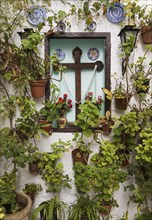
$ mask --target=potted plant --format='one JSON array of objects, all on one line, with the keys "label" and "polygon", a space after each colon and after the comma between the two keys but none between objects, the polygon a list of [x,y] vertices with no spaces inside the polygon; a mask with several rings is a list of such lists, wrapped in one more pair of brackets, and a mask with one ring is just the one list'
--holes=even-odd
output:
[{"label": "potted plant", "polygon": [[124,88],[122,84],[120,82],[120,84],[116,86],[115,90],[113,92],[113,96],[115,101],[115,105],[116,109],[121,110],[126,110],[128,105],[128,103],[131,97],[131,94],[128,94],[128,93]]},{"label": "potted plant", "polygon": [[76,162],[80,162],[84,164],[87,164],[89,156],[89,155],[92,151],[90,150],[90,146],[92,142],[93,141],[88,142],[84,137],[82,133],[80,136],[78,132],[76,132],[73,139],[71,140],[76,144],[76,148],[72,150],[72,156],[74,164]]},{"label": "potted plant", "polygon": [[[32,144],[27,140],[21,140],[17,133],[16,134],[15,129],[12,129],[8,127],[5,127],[0,129],[0,158],[3,158],[3,162],[1,161],[1,165],[7,161],[7,163],[6,172],[2,175],[1,176],[1,192],[3,192],[4,193],[0,195],[4,198],[1,199],[2,204],[0,206],[4,208],[6,213],[5,219],[18,219],[18,220],[22,218],[28,219],[28,216],[30,211],[31,205],[31,201],[29,197],[19,192],[17,194],[16,189],[16,178],[18,171],[18,167],[24,168],[28,162],[30,155],[30,153],[34,151],[36,148],[32,146]],[[24,209],[22,211],[18,209],[18,202],[23,202],[24,206],[20,209]],[[7,182],[10,185],[6,185]],[[11,167],[11,169],[7,168]]]},{"label": "potted plant", "polygon": [[113,142],[114,144],[119,146],[120,144],[120,149],[122,149],[133,150],[136,145],[137,141],[138,132],[140,131],[140,125],[138,120],[138,116],[137,112],[132,110],[132,111],[120,116],[115,125],[113,129]]},{"label": "potted plant", "polygon": [[102,97],[100,96],[98,96],[98,99],[94,98],[93,97],[93,93],[91,92],[89,92],[85,99],[84,103],[80,104],[79,107],[80,112],[77,116],[77,118],[74,124],[82,129],[82,133],[87,137],[92,137],[90,136],[94,133],[94,129],[98,127],[99,125],[100,109],[101,111],[102,105]]},{"label": "potted plant", "polygon": [[[31,30],[26,36],[26,38],[23,38],[22,41],[22,45],[25,57],[24,55],[21,65],[21,69],[24,68],[23,73],[27,75],[30,84],[32,96],[36,98],[40,98],[44,96],[45,92],[46,79],[45,78],[45,61],[38,55],[39,53],[38,46],[42,43],[43,37],[40,33],[40,31],[36,31],[34,32],[31,28]],[[37,88],[38,85],[38,90]]]},{"label": "potted plant", "polygon": [[40,219],[43,220],[56,220],[65,219],[65,209],[69,208],[68,207],[67,204],[60,200],[59,197],[60,196],[55,195],[54,197],[47,201],[42,202],[38,207],[34,209],[32,213],[31,220],[37,220],[39,213],[40,215]]},{"label": "potted plant", "polygon": [[31,200],[29,196],[21,192],[16,192],[16,171],[14,170],[11,171],[13,172],[6,172],[1,176],[0,177],[0,192],[1,190],[0,199],[0,208],[1,206],[5,215],[3,219],[8,220],[12,220],[14,219],[19,220],[23,219],[24,220],[28,219],[29,214],[31,210],[32,204]]},{"label": "potted plant", "polygon": [[42,43],[44,37],[40,32],[40,30],[35,31],[31,30],[28,34],[25,39],[22,39],[22,45],[24,53],[24,56],[21,65],[21,70],[23,70],[23,77],[25,76],[28,78],[31,90],[32,96],[35,98],[42,98],[45,94],[45,87],[47,80],[51,79],[53,74],[54,73],[50,74],[50,68],[52,72],[53,70],[54,66],[56,71],[61,72],[66,70],[66,67],[61,65],[59,57],[55,53],[50,57],[45,57],[44,59],[38,55],[40,54],[39,47]]},{"label": "potted plant", "polygon": [[43,129],[45,127],[49,125],[43,124],[39,121],[40,115],[38,111],[37,110],[34,114],[28,115],[30,116],[23,118],[25,117],[18,117],[16,120],[15,127],[18,133],[22,133],[26,139],[31,139],[31,138],[35,139],[40,140],[40,134],[45,134],[43,135],[49,136],[49,133]]},{"label": "potted plant", "polygon": [[63,173],[63,165],[59,160],[62,156],[64,152],[68,151],[67,146],[71,146],[69,141],[65,142],[60,139],[59,140],[59,141],[52,144],[51,145],[52,152],[43,152],[43,153],[40,160],[39,165],[40,170],[40,174],[45,181],[46,181],[47,187],[47,192],[60,192],[61,188],[71,188],[70,182],[71,180],[68,175]]},{"label": "potted plant", "polygon": [[116,79],[116,85],[114,90],[112,91],[107,90],[106,88],[102,88],[102,89],[106,95],[106,97],[110,100],[112,100],[114,97],[115,105],[116,109],[121,110],[126,110],[128,105],[128,103],[132,95],[130,94],[132,93],[128,93],[128,92],[124,87],[121,82],[119,84]]},{"label": "potted plant", "polygon": [[[133,193],[130,197],[130,201],[136,204],[141,213],[143,212],[143,218],[146,209],[147,217],[150,210],[148,201],[150,201],[152,197],[152,193],[151,188],[152,190],[151,177],[152,177],[151,172],[152,167],[151,160],[152,159],[151,148],[152,137],[151,134],[151,120],[150,122],[151,114],[151,104],[145,100],[140,102],[140,106],[135,108],[134,111],[136,112],[129,112],[135,115],[135,124],[128,123],[128,126],[125,128],[128,128],[127,132],[132,134],[132,138],[134,138],[134,141],[132,147],[131,145],[132,153],[132,158],[131,163],[127,168],[128,175],[132,178],[133,176],[135,181],[131,184],[126,187],[127,188],[133,192]],[[135,131],[134,129],[130,127],[134,127]],[[145,214],[145,218],[146,220],[146,216]]]},{"label": "potted plant", "polygon": [[94,176],[94,172],[98,171],[92,166],[88,164],[86,164],[86,165],[80,162],[76,162],[73,167],[74,173],[75,182],[76,188],[79,194],[87,194],[92,191],[93,185],[92,187],[93,178],[95,178]]},{"label": "potted plant", "polygon": [[141,36],[144,44],[151,44],[152,42],[152,9],[151,9],[146,6],[142,6],[140,10],[139,10],[137,14],[138,16],[138,21],[141,28]]},{"label": "potted plant", "polygon": [[94,192],[97,194],[97,197],[99,201],[100,207],[104,207],[103,208],[104,210],[106,205],[116,206],[118,205],[115,199],[114,200],[113,192],[119,189],[119,184],[125,181],[126,179],[126,172],[122,170],[118,169],[120,168],[119,156],[118,158],[117,151],[118,147],[114,144],[109,141],[105,140],[106,141],[101,142],[99,153],[94,154],[91,158],[91,160],[93,163],[96,169],[96,171],[92,180],[92,184]]},{"label": "potted plant", "polygon": [[95,201],[88,196],[90,195],[85,196],[87,197],[83,196],[77,196],[77,200],[69,207],[69,211],[68,220],[74,220],[72,219],[83,220],[92,220],[94,219],[99,220],[100,218],[100,217],[97,206],[96,201]]},{"label": "potted plant", "polygon": [[39,120],[42,124],[46,124],[48,126],[44,127],[42,128],[50,134],[52,133],[53,129],[53,122],[57,121],[60,116],[59,117],[58,111],[59,111],[58,109],[57,102],[59,94],[58,95],[59,91],[59,90],[56,85],[52,83],[50,87],[51,89],[51,95],[49,100],[44,100],[46,101],[42,103],[43,107],[39,110],[40,116],[40,120]]},{"label": "potted plant", "polygon": [[[147,66],[146,68],[144,62],[146,61],[146,56],[149,51],[150,51],[151,53],[152,49],[149,47],[146,51],[143,57],[138,57],[136,63],[132,63],[129,67],[129,68],[131,72],[131,79],[136,92],[138,93],[136,94],[147,93],[148,93],[150,80],[151,80],[152,62],[150,62]],[[148,66],[148,70],[147,68]]]},{"label": "potted plant", "polygon": [[28,161],[29,169],[29,173],[33,175],[35,175],[39,174],[39,164],[41,157],[41,155],[42,153],[38,151],[34,151],[36,152],[32,152],[30,155],[29,162]]},{"label": "potted plant", "polygon": [[73,105],[72,106],[72,101],[71,99],[67,99],[67,94],[63,94],[63,98],[61,97],[58,98],[58,100],[56,104],[57,114],[59,115],[58,124],[59,128],[65,128],[67,124],[66,114],[72,109]]},{"label": "potted plant", "polygon": [[42,191],[42,187],[41,184],[30,183],[26,183],[23,189],[22,189],[25,194],[29,195],[33,203],[35,201],[35,197],[38,192]]},{"label": "potted plant", "polygon": [[105,115],[106,116],[101,116],[100,119],[100,124],[102,127],[102,131],[104,135],[109,135],[111,133],[112,127],[114,124],[114,119],[111,118],[111,114],[110,111],[107,111]]}]

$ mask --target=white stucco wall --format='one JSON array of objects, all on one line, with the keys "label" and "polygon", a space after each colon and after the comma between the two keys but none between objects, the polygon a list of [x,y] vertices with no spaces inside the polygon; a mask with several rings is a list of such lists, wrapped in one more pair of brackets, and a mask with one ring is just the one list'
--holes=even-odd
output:
[{"label": "white stucco wall", "polygon": [[[97,21],[97,25],[96,32],[110,32],[111,36],[111,74],[117,72],[120,77],[121,75],[121,61],[119,57],[121,50],[118,48],[120,44],[120,38],[117,36],[121,28],[119,24],[114,24],[109,22],[105,16],[101,15]],[[32,182],[41,183],[43,187],[43,191],[38,194],[34,203],[33,208],[38,206],[42,201],[50,199],[53,195],[45,192],[45,183],[40,176],[34,176],[28,173],[28,166],[24,169],[20,169],[18,185],[19,190],[23,188],[24,184]],[[73,202],[76,198],[75,194],[77,193],[75,188],[74,181],[74,174],[72,168],[72,160],[70,151],[65,153],[62,159],[64,166],[65,173],[67,173],[72,179],[72,189],[62,190],[60,196],[65,202],[69,204]],[[119,208],[113,208],[111,213],[113,217],[111,219],[119,219],[126,210],[129,194],[128,192],[124,192],[123,185],[121,185],[119,191],[114,194],[118,201]],[[74,135],[71,133],[53,133],[50,137],[46,137],[42,136],[41,140],[37,143],[40,151],[50,151],[50,144],[54,142],[58,141],[59,137],[65,141],[71,139]],[[84,32],[84,21],[78,23],[73,17],[71,23],[72,24],[71,29],[65,31],[76,32]],[[139,33],[138,40],[138,46],[131,55],[130,60],[132,61],[139,55],[144,51],[144,47],[141,41],[140,35]],[[136,212],[136,208],[131,204],[129,210],[129,220],[134,220],[134,213]],[[55,10],[61,9],[62,5],[60,1],[54,0],[56,1],[52,1],[52,9],[57,9]],[[112,117],[119,116],[120,112],[115,110],[114,103],[112,103]],[[150,3],[152,1],[145,0],[140,2],[141,4]],[[49,27],[46,23],[46,27],[42,30],[45,32],[49,30]],[[96,146],[92,146],[93,151],[96,152],[99,150],[96,147]],[[112,80],[111,84],[113,90],[114,88],[115,82]],[[151,59],[151,54],[147,55],[147,59]],[[18,42],[19,40],[17,36],[18,35],[14,35],[14,36]],[[130,101],[135,102],[135,100],[133,99]],[[111,137],[104,137],[105,139]],[[77,0],[73,2],[78,2]],[[30,26],[28,23],[26,25]],[[43,54],[43,47],[42,52]],[[65,10],[65,5],[64,8]],[[40,103],[41,99],[39,102]]]}]

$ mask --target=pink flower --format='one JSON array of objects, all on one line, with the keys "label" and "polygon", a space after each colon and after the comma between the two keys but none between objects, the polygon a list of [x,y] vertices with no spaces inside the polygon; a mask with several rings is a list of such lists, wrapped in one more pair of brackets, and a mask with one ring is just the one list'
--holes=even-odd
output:
[{"label": "pink flower", "polygon": [[99,95],[98,98],[98,100],[102,100],[102,96]]},{"label": "pink flower", "polygon": [[66,99],[67,99],[67,94],[63,94],[63,98]]},{"label": "pink flower", "polygon": [[101,98],[99,101],[99,98],[96,102],[97,104],[101,104],[102,102]]},{"label": "pink flower", "polygon": [[72,108],[73,107],[71,103],[69,103],[68,106],[68,108]]},{"label": "pink flower", "polygon": [[70,99],[69,98],[67,103],[69,104],[72,103],[72,100]]}]

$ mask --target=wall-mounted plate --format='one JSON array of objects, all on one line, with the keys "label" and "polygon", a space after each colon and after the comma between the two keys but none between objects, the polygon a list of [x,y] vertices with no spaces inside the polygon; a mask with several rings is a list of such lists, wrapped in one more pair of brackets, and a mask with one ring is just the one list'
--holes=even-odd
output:
[{"label": "wall-mounted plate", "polygon": [[124,20],[125,16],[123,6],[123,4],[115,2],[113,6],[109,6],[107,10],[107,14],[106,15],[108,20],[113,23],[118,23]]},{"label": "wall-mounted plate", "polygon": [[99,50],[96,48],[91,48],[89,49],[87,54],[89,59],[92,60],[97,60],[99,57]]},{"label": "wall-mounted plate", "polygon": [[65,59],[65,54],[63,50],[61,49],[56,49],[56,51],[55,51],[57,55],[61,61]]},{"label": "wall-mounted plate", "polygon": [[35,26],[36,26],[40,23],[43,23],[45,21],[46,17],[46,10],[43,8],[39,6],[35,5],[33,6],[32,6],[28,9],[27,14],[27,19],[29,23]]},{"label": "wall-mounted plate", "polygon": [[87,26],[88,30],[93,31],[95,30],[97,25],[96,26],[96,22],[93,21],[90,25]]},{"label": "wall-mounted plate", "polygon": [[66,26],[64,22],[59,22],[57,25],[57,30],[60,32],[64,32],[66,28]]}]

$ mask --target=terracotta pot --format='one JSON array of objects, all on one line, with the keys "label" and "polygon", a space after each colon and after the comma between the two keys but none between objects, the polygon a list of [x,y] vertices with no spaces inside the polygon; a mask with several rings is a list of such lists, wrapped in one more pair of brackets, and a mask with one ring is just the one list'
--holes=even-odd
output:
[{"label": "terracotta pot", "polygon": [[89,155],[88,155],[85,157],[81,154],[79,149],[77,148],[73,150],[72,153],[73,162],[75,163],[76,162],[80,162],[84,164],[85,166],[88,162]]},{"label": "terracotta pot", "polygon": [[130,100],[130,97],[127,97],[123,98],[115,98],[115,105],[116,109],[121,110],[126,110],[128,105],[128,101]]},{"label": "terracotta pot", "polygon": [[30,83],[30,85],[32,97],[36,98],[40,98],[44,97],[45,93],[45,89],[46,83],[47,80],[32,80],[28,83]]},{"label": "terracotta pot", "polygon": [[110,134],[112,130],[111,126],[115,125],[114,124],[114,121],[110,120],[112,121],[107,121],[104,123],[102,123],[102,131],[104,135],[109,135]]},{"label": "terracotta pot", "polygon": [[38,162],[31,162],[33,163],[29,163],[29,173],[33,175],[37,175],[39,172]]},{"label": "terracotta pot", "polygon": [[141,36],[144,44],[152,44],[152,26],[144,26],[146,27],[142,27],[141,30]]},{"label": "terracotta pot", "polygon": [[112,206],[110,205],[104,205],[102,206],[101,204],[100,214],[106,216],[110,214]]},{"label": "terracotta pot", "polygon": [[[53,130],[52,125],[49,125],[45,127],[43,127],[41,128],[50,134],[52,134]],[[39,121],[40,123],[45,125],[46,124],[51,124],[47,121],[45,120],[41,120]]]},{"label": "terracotta pot", "polygon": [[58,119],[58,124],[59,128],[65,128],[67,123],[67,119],[63,117],[62,117]]},{"label": "terracotta pot", "polygon": [[30,211],[32,206],[32,202],[29,196],[22,192],[18,192],[16,193],[17,195],[17,201],[19,204],[24,206],[24,208],[16,213],[12,214],[9,214],[4,217],[3,220],[28,220],[30,219],[29,216]]}]

